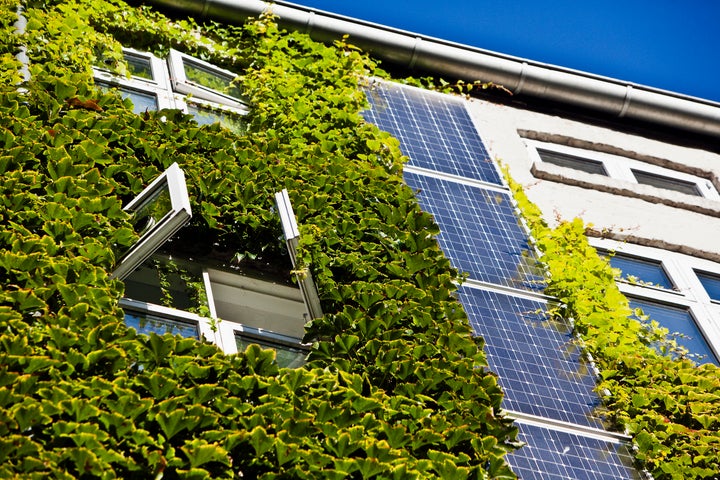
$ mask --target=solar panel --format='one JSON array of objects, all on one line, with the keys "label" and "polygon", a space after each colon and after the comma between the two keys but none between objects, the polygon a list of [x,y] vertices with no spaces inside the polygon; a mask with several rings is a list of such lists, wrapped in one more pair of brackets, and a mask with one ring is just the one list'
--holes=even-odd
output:
[{"label": "solar panel", "polygon": [[625,445],[618,443],[517,422],[519,430],[518,439],[526,443],[524,447],[508,455],[507,459],[513,471],[524,480],[574,480],[578,479],[597,480],[637,479],[641,478],[632,466],[632,457]]},{"label": "solar panel", "polygon": [[503,407],[509,410],[602,429],[602,423],[593,415],[599,401],[597,394],[593,390],[595,383],[594,375],[581,360],[579,351],[572,338],[570,330],[566,325],[549,320],[545,314],[547,306],[544,302],[467,286],[461,286],[458,293],[475,333],[486,340],[485,350],[491,370],[498,374],[498,380],[505,393]]},{"label": "solar panel", "polygon": [[371,105],[370,109],[364,112],[365,118],[382,129],[391,133],[400,140],[403,153],[410,158],[410,165],[500,185],[502,182],[495,165],[484,146],[461,98],[404,86],[386,83],[375,83],[367,88],[367,96]]},{"label": "solar panel", "polygon": [[455,268],[468,273],[470,278],[485,282],[531,290],[541,290],[544,286],[542,277],[536,265],[535,255],[529,244],[527,235],[518,220],[509,194],[470,186],[452,181],[416,174],[406,171],[404,177],[407,184],[419,192],[417,196],[423,209],[433,214],[440,227],[439,243]]}]

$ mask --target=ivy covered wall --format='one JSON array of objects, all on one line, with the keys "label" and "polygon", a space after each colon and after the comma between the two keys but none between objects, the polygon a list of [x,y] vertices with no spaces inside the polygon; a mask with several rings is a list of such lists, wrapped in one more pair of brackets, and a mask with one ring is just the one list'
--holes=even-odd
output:
[{"label": "ivy covered wall", "polygon": [[[366,103],[357,83],[377,72],[373,63],[349,45],[322,46],[299,34],[280,33],[267,17],[241,28],[172,21],[155,12],[113,1],[26,2],[24,35],[14,33],[15,5],[3,1],[0,115],[2,194],[0,246],[0,478],[513,478],[502,456],[513,447],[515,428],[498,412],[502,395],[495,378],[486,368],[481,339],[472,339],[463,311],[451,296],[457,276],[432,238],[438,229],[429,215],[422,213],[400,176],[403,161],[396,141],[363,121],[359,113]],[[124,292],[122,283],[108,276],[120,251],[137,239],[122,206],[174,161],[186,174],[194,214],[192,223],[181,232],[181,239],[195,239],[229,258],[269,258],[282,253],[280,225],[273,207],[273,193],[287,187],[301,227],[301,268],[312,269],[326,316],[308,325],[308,338],[317,339],[305,367],[293,370],[277,369],[271,352],[252,347],[237,355],[225,356],[215,346],[173,336],[140,335],[125,327],[118,303]],[[93,63],[122,71],[120,44],[163,55],[172,47],[241,73],[240,84],[251,105],[246,135],[235,135],[217,125],[198,127],[189,116],[173,110],[134,115],[127,101],[93,86]],[[14,55],[22,45],[27,49],[31,79],[18,88],[20,65]]]},{"label": "ivy covered wall", "polygon": [[[364,122],[359,114],[366,102],[356,86],[368,76],[383,73],[351,45],[322,46],[300,34],[279,32],[268,17],[239,28],[171,20],[154,11],[114,1],[94,1],[26,2],[26,34],[15,33],[16,4],[3,0],[0,51],[0,172],[3,178],[0,217],[0,478],[514,478],[501,457],[514,446],[515,428],[498,413],[502,395],[481,354],[482,339],[472,339],[464,314],[451,296],[457,276],[435,244],[436,224],[420,209],[400,177],[403,161],[396,141]],[[118,303],[124,285],[108,277],[119,251],[136,239],[122,206],[175,160],[186,171],[194,219],[180,234],[183,240],[201,239],[223,257],[270,259],[283,253],[272,194],[287,187],[301,227],[301,266],[312,270],[326,315],[308,326],[308,338],[317,339],[305,368],[281,371],[272,361],[274,353],[256,348],[228,357],[213,346],[171,336],[140,336],[125,327]],[[582,224],[572,221],[551,232],[516,191],[552,275],[549,293],[561,299],[560,316],[573,319],[585,346],[602,370],[599,388],[610,420],[633,435],[639,463],[657,478],[717,478],[720,454],[720,381],[717,368],[659,356],[648,346],[658,337],[628,319],[627,303],[614,288],[613,273],[585,243]],[[173,110],[135,116],[126,101],[93,85],[91,65],[100,64],[122,71],[120,44],[164,56],[172,47],[241,73],[240,84],[251,105],[244,136],[235,135],[217,126],[197,127],[189,116]],[[26,45],[32,79],[19,90],[21,66],[14,55]]]}]

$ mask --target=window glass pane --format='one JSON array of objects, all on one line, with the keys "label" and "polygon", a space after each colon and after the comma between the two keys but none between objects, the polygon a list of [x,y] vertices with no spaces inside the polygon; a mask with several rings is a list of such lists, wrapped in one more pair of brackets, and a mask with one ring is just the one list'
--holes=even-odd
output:
[{"label": "window glass pane", "polygon": [[124,59],[128,65],[130,74],[136,77],[152,80],[154,79],[150,59],[145,57],[138,56],[126,53],[124,55]]},{"label": "window glass pane", "polygon": [[551,164],[595,174],[607,176],[608,175],[602,163],[603,162],[588,159],[553,151],[538,149],[538,153],[543,161]]},{"label": "window glass pane", "polygon": [[158,111],[158,103],[155,95],[141,92],[124,88],[119,88],[119,90],[123,99],[129,98],[133,104],[133,112],[137,114],[141,114],[147,111]]},{"label": "window glass pane", "polygon": [[195,268],[190,264],[151,257],[124,279],[125,289],[125,297],[130,299],[187,311],[200,314],[201,307],[206,306],[206,297],[203,280],[199,268]]},{"label": "window glass pane", "polygon": [[172,211],[172,202],[169,187],[165,186],[155,192],[139,207],[133,213],[133,217],[131,221],[136,233],[141,236],[153,229],[166,215]]},{"label": "window glass pane", "polygon": [[637,281],[646,284],[667,289],[672,289],[673,285],[663,268],[661,262],[637,258],[620,254],[616,254],[610,257],[610,263],[613,268],[621,269],[622,274],[622,278],[632,281]]},{"label": "window glass pane", "polygon": [[704,272],[696,271],[695,273],[705,289],[711,299],[716,301],[720,301],[720,276],[711,274]]},{"label": "window glass pane", "polygon": [[199,339],[198,328],[197,324],[143,313],[126,311],[125,316],[125,321],[126,325],[133,328],[142,334],[146,334],[155,333],[162,336],[164,333],[177,334],[187,338],[192,338]]},{"label": "window glass pane", "polygon": [[685,308],[669,306],[649,301],[632,298],[629,299],[631,308],[639,308],[653,320],[657,321],[661,326],[668,329],[671,334],[677,333],[681,334],[675,338],[678,344],[684,347],[690,352],[697,363],[713,363],[718,364],[717,360],[696,324],[690,312]]},{"label": "window glass pane", "polygon": [[196,84],[228,95],[237,99],[241,99],[241,92],[237,87],[231,84],[233,77],[191,61],[185,57],[183,62],[185,73],[187,80]]},{"label": "window glass pane", "polygon": [[674,178],[650,173],[633,169],[632,172],[638,183],[653,186],[659,188],[675,191],[696,196],[701,196],[700,191],[695,183]]},{"label": "window glass pane", "polygon": [[256,344],[266,349],[274,349],[276,352],[276,361],[279,367],[284,368],[297,368],[301,366],[305,363],[305,358],[308,352],[299,348],[295,348],[285,345],[260,339],[245,337],[236,333],[235,338],[238,352],[244,351],[249,345]]},{"label": "window glass pane", "polygon": [[156,111],[159,109],[157,97],[153,94],[142,92],[125,87],[111,86],[103,82],[99,82],[95,83],[100,87],[102,91],[106,92],[113,88],[117,89],[123,99],[130,99],[133,104],[133,112],[137,114],[141,114],[147,111]]},{"label": "window glass pane", "polygon": [[219,110],[209,110],[192,104],[188,104],[188,112],[195,117],[196,122],[200,125],[205,125],[219,122],[221,125],[234,133],[241,135],[245,130],[243,122],[238,118],[231,114],[226,114]]}]

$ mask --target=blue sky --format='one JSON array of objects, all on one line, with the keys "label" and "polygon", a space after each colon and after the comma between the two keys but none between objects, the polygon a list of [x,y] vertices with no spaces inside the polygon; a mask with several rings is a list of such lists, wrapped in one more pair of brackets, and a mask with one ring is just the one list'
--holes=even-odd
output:
[{"label": "blue sky", "polygon": [[502,53],[579,70],[720,102],[720,0],[662,0],[544,1],[538,0],[505,1],[429,0],[295,0],[294,3]]}]

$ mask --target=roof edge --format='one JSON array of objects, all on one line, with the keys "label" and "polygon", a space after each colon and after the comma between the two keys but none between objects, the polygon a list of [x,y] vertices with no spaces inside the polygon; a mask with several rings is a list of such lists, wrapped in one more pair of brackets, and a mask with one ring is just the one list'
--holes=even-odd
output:
[{"label": "roof edge", "polygon": [[259,0],[145,0],[151,4],[221,21],[239,22],[266,13],[274,13],[280,26],[305,32],[317,41],[332,42],[347,34],[353,44],[386,62],[411,69],[417,69],[472,82],[478,80],[502,85],[515,94],[540,99],[567,106],[592,110],[616,118],[656,124],[684,131],[711,136],[720,135],[720,103],[710,101],[600,76],[505,55],[342,16],[281,1],[271,3]]}]

